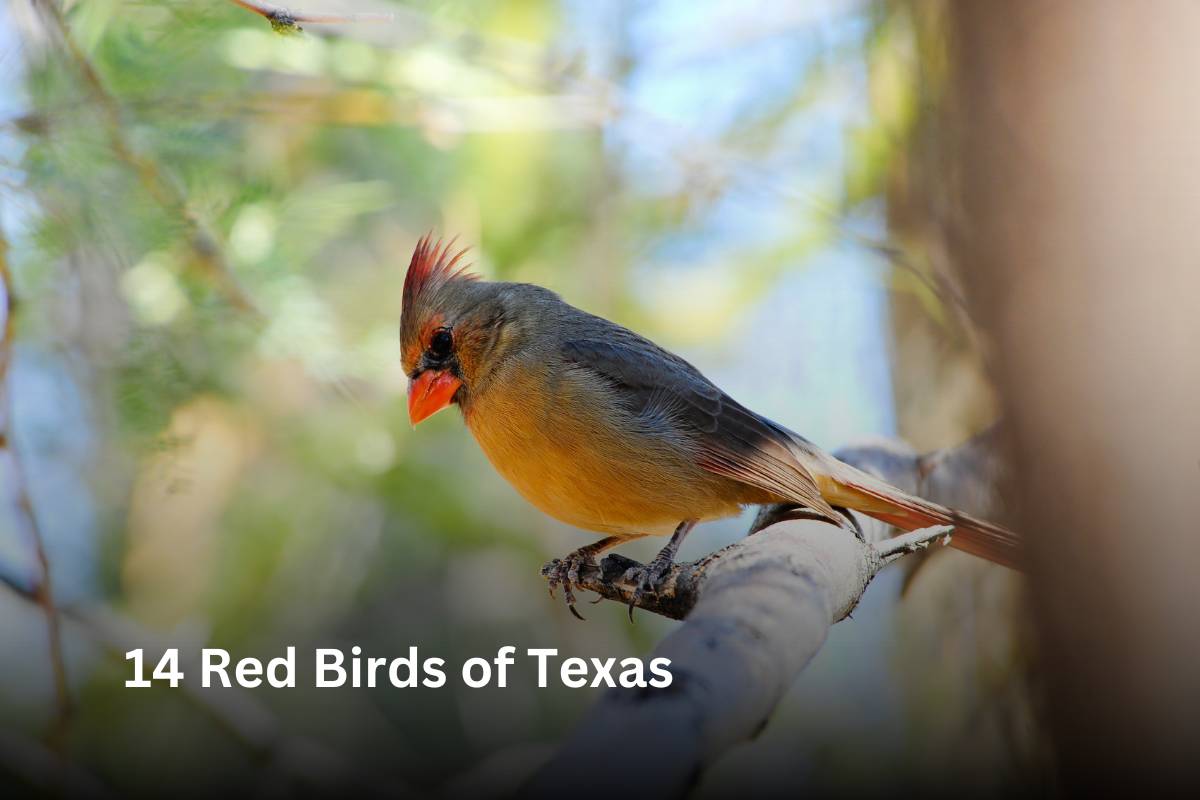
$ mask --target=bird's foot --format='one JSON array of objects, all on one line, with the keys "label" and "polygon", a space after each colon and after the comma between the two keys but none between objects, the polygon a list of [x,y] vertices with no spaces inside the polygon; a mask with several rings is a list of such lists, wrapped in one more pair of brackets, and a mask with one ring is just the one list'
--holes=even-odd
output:
[{"label": "bird's foot", "polygon": [[590,558],[590,554],[581,554],[577,550],[561,559],[554,559],[544,565],[540,573],[548,579],[548,590],[551,597],[555,597],[556,589],[561,585],[563,589],[563,595],[568,608],[574,616],[580,619],[584,619],[575,607],[576,599],[572,586],[577,582],[579,570]]},{"label": "bird's foot", "polygon": [[634,609],[648,595],[657,596],[662,588],[667,574],[673,565],[674,559],[674,553],[665,548],[651,560],[648,564],[632,567],[625,573],[624,578],[636,585],[628,607],[629,620],[632,621]]},{"label": "bird's foot", "polygon": [[630,568],[625,575],[626,579],[636,584],[636,589],[631,597],[628,609],[629,618],[632,623],[634,607],[649,593],[657,596],[664,582],[664,578],[671,568],[682,541],[696,524],[696,520],[684,520],[677,527],[665,547],[646,565]]},{"label": "bird's foot", "polygon": [[572,588],[578,585],[579,573],[583,566],[592,563],[595,556],[619,541],[616,537],[611,537],[587,546],[579,548],[560,559],[553,559],[541,567],[541,574],[548,579],[548,590],[551,597],[555,597],[555,590],[561,585],[563,589],[564,599],[570,612],[579,620],[585,619],[576,608],[576,598]]}]

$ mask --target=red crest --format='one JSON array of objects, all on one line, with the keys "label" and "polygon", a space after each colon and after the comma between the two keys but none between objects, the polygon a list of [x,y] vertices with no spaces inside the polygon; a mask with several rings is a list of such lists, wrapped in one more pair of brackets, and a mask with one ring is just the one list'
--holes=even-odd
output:
[{"label": "red crest", "polygon": [[414,250],[404,282],[403,295],[403,309],[410,309],[418,297],[428,291],[435,289],[454,279],[476,280],[476,276],[467,272],[470,265],[459,265],[468,248],[462,248],[451,254],[456,239],[432,241],[432,232],[422,237]]}]

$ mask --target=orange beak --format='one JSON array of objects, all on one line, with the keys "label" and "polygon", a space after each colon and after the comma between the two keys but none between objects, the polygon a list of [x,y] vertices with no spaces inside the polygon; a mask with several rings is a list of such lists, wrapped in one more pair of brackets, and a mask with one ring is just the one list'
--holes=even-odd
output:
[{"label": "orange beak", "polygon": [[408,396],[408,407],[411,424],[415,427],[420,422],[448,406],[451,402],[456,391],[463,382],[446,371],[425,370],[410,381]]}]

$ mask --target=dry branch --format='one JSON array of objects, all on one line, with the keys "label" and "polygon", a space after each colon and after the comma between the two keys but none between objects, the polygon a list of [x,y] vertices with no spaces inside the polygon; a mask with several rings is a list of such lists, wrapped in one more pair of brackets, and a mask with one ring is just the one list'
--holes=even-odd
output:
[{"label": "dry branch", "polygon": [[55,693],[55,721],[49,737],[52,744],[60,744],[70,717],[72,707],[63,651],[59,612],[55,602],[50,565],[41,528],[32,501],[23,467],[16,451],[9,379],[13,356],[16,301],[7,259],[8,249],[6,236],[0,230],[0,314],[4,315],[0,323],[0,454],[7,457],[17,515],[23,524],[40,573],[33,599],[41,608],[46,618],[49,653]]},{"label": "dry branch", "polygon": [[[588,773],[587,795],[614,796],[633,783],[644,796],[667,797],[683,795],[710,760],[760,731],[801,670],[822,647],[831,625],[851,613],[871,579],[884,565],[946,536],[948,528],[932,528],[889,539],[886,527],[873,522],[864,525],[865,541],[834,525],[786,514],[758,532],[695,563],[675,566],[659,596],[647,598],[639,604],[643,609],[686,621],[657,646],[652,656],[670,658],[674,681],[669,689],[637,692],[609,690],[571,737],[525,788],[537,796],[555,794],[565,786],[578,786],[578,775]],[[976,441],[948,454],[921,456],[892,444],[845,450],[839,456],[910,491],[924,485],[939,488],[925,495],[936,501],[971,494],[982,499],[990,493],[978,490],[981,476],[989,474],[993,456],[984,443]],[[579,585],[612,600],[629,603],[634,587],[624,576],[634,562],[616,555],[581,571]],[[598,753],[620,770],[590,770]],[[947,473],[951,464],[957,471],[957,479]]]}]

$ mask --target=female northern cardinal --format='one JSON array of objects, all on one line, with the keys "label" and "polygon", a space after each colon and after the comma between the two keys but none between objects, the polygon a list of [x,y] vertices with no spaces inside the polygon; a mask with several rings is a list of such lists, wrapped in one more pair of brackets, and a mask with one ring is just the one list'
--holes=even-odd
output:
[{"label": "female northern cardinal", "polygon": [[950,545],[1010,567],[1018,563],[1018,539],[1012,532],[906,493],[840,461],[798,435],[735,402],[686,361],[621,326],[570,306],[549,290],[533,285],[478,280],[459,265],[464,253],[426,236],[416,246],[405,280],[400,331],[403,369],[410,378],[408,409],[414,425],[451,404],[458,404],[466,423],[492,464],[525,498],[546,513],[569,524],[609,535],[548,565],[551,594],[559,583],[574,613],[572,586],[583,563],[617,544],[643,536],[672,534],[668,543],[639,576],[639,593],[657,589],[684,537],[697,522],[734,515],[747,505],[784,503],[802,506],[836,525],[853,525],[845,509],[856,510],[907,531],[942,523],[956,526]]}]

